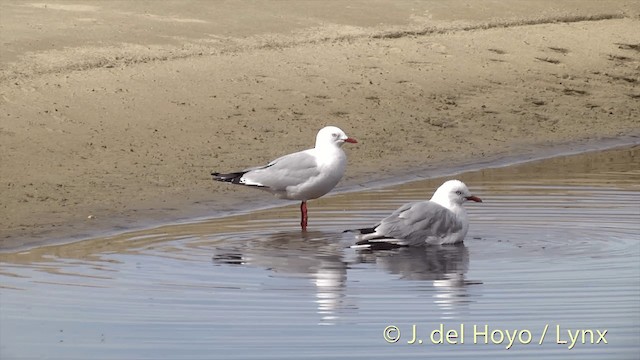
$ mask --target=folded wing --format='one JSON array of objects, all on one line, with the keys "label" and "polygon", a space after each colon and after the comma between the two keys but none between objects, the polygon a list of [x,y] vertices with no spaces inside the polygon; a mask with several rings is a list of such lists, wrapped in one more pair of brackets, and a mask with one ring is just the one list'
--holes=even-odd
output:
[{"label": "folded wing", "polygon": [[444,237],[452,232],[456,232],[462,229],[462,224],[451,211],[436,203],[428,201],[405,204],[380,222],[380,224],[371,229],[362,229],[359,237],[360,241],[356,244],[363,245],[368,243],[383,242],[392,243],[398,245],[413,245],[424,244],[427,239]]},{"label": "folded wing", "polygon": [[315,157],[305,151],[295,153],[283,156],[270,162],[266,166],[249,169],[242,175],[242,181],[245,185],[262,186],[267,187],[275,191],[285,191],[287,187],[299,185],[320,174]]}]

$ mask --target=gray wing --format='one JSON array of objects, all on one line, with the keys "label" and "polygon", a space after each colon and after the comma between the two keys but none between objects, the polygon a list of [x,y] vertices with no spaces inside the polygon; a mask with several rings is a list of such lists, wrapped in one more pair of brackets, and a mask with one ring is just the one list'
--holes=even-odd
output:
[{"label": "gray wing", "polygon": [[272,161],[265,166],[256,168],[248,169],[243,176],[243,182],[248,185],[266,186],[274,190],[285,190],[287,187],[299,185],[320,174],[316,160],[307,150],[283,156]]},{"label": "gray wing", "polygon": [[405,204],[389,216],[381,221],[380,225],[375,228],[376,233],[389,237],[399,239],[404,239],[410,242],[417,241],[423,241],[429,237],[438,237],[443,236],[461,229],[462,225],[451,211],[436,203],[429,201]]}]

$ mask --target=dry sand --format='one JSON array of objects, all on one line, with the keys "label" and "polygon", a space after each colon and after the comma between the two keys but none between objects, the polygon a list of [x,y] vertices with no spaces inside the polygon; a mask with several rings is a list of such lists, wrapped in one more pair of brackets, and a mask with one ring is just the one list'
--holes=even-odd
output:
[{"label": "dry sand", "polygon": [[185,1],[85,2],[55,1],[33,3],[1,0],[0,5],[0,167],[0,249],[41,243],[56,238],[79,238],[99,231],[119,229],[149,220],[214,215],[272,200],[268,194],[210,181],[210,170],[235,170],[265,162],[277,156],[311,146],[318,128],[330,124],[339,126],[361,143],[345,146],[350,163],[342,186],[383,179],[415,169],[432,169],[527,154],[554,146],[640,135],[640,3],[633,1],[453,1],[245,2]]}]

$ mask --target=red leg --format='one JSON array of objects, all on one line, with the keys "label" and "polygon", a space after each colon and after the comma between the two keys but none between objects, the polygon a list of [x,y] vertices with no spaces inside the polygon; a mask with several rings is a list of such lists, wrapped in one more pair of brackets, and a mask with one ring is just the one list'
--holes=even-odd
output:
[{"label": "red leg", "polygon": [[306,201],[302,201],[300,208],[301,212],[301,227],[303,231],[306,231],[308,218],[307,214],[307,210]]}]

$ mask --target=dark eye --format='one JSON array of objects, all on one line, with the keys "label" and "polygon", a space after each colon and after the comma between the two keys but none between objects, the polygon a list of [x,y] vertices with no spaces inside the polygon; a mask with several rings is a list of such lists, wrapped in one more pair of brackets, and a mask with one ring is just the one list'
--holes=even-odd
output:
[{"label": "dark eye", "polygon": [[458,195],[462,195],[462,192],[460,191],[456,191],[457,196]]}]

